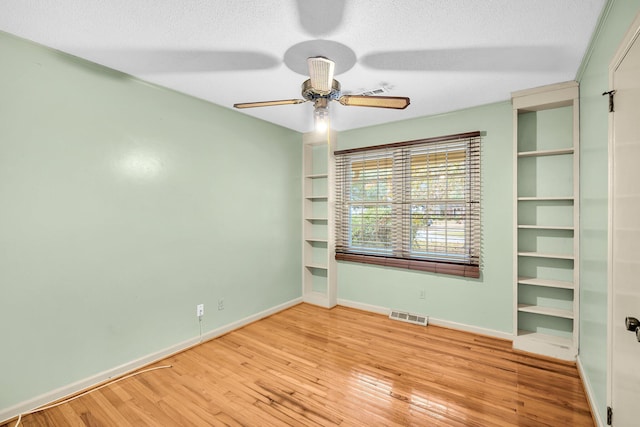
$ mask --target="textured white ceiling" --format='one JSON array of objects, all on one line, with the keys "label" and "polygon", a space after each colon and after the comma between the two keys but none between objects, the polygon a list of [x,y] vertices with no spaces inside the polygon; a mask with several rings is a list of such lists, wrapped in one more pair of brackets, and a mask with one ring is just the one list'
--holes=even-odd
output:
[{"label": "textured white ceiling", "polygon": [[[331,103],[332,126],[338,131],[450,111],[509,99],[511,91],[574,79],[605,0],[301,0],[0,0],[0,30],[4,31],[130,74],[145,80],[231,108],[233,103],[299,98],[306,56],[322,55],[334,60],[343,92],[356,93],[385,86],[389,90],[385,95],[411,97],[411,105],[404,111],[343,106],[335,102]],[[302,132],[312,128],[312,104],[305,104],[248,109],[241,112]]]}]

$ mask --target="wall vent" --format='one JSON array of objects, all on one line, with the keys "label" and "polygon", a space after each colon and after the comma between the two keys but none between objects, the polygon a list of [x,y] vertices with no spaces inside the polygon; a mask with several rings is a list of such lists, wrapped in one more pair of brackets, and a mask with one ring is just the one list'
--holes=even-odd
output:
[{"label": "wall vent", "polygon": [[428,322],[428,316],[418,315],[400,311],[392,310],[389,315],[390,319],[403,321],[408,323],[419,324],[417,325],[427,326]]},{"label": "wall vent", "polygon": [[360,94],[362,95],[367,96],[375,96],[380,95],[387,92],[387,89],[383,87],[374,89],[370,90],[364,91]]}]

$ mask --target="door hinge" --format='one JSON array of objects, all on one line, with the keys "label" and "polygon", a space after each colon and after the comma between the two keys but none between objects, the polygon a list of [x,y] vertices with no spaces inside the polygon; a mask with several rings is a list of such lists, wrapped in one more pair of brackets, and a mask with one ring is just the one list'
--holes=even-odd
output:
[{"label": "door hinge", "polygon": [[609,97],[609,112],[614,112],[614,95],[616,92],[616,90],[610,90],[612,91],[603,92],[602,95],[608,95]]},{"label": "door hinge", "polygon": [[612,408],[608,406],[607,409],[607,425],[612,425]]}]

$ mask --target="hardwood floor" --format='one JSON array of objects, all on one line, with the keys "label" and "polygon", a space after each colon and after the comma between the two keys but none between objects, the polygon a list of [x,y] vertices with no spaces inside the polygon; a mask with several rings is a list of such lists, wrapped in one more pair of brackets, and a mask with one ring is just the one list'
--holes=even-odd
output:
[{"label": "hardwood floor", "polygon": [[171,368],[144,373],[98,390],[62,406],[24,417],[21,426],[327,426],[592,426],[593,422],[575,365],[513,352],[511,342],[433,326],[424,327],[390,320],[384,316],[341,307],[330,310],[302,304],[164,360],[152,366],[171,364]]}]

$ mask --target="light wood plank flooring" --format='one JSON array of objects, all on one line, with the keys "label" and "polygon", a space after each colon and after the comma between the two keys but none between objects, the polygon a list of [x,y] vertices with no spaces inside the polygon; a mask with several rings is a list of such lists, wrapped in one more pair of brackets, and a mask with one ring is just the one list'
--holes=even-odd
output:
[{"label": "light wood plank flooring", "polygon": [[433,326],[424,327],[390,320],[384,316],[341,307],[330,310],[302,304],[169,358],[152,366],[171,364],[172,368],[148,372],[101,389],[62,406],[23,418],[23,426],[376,426],[593,426],[592,419],[575,365],[513,352],[511,342]]}]

